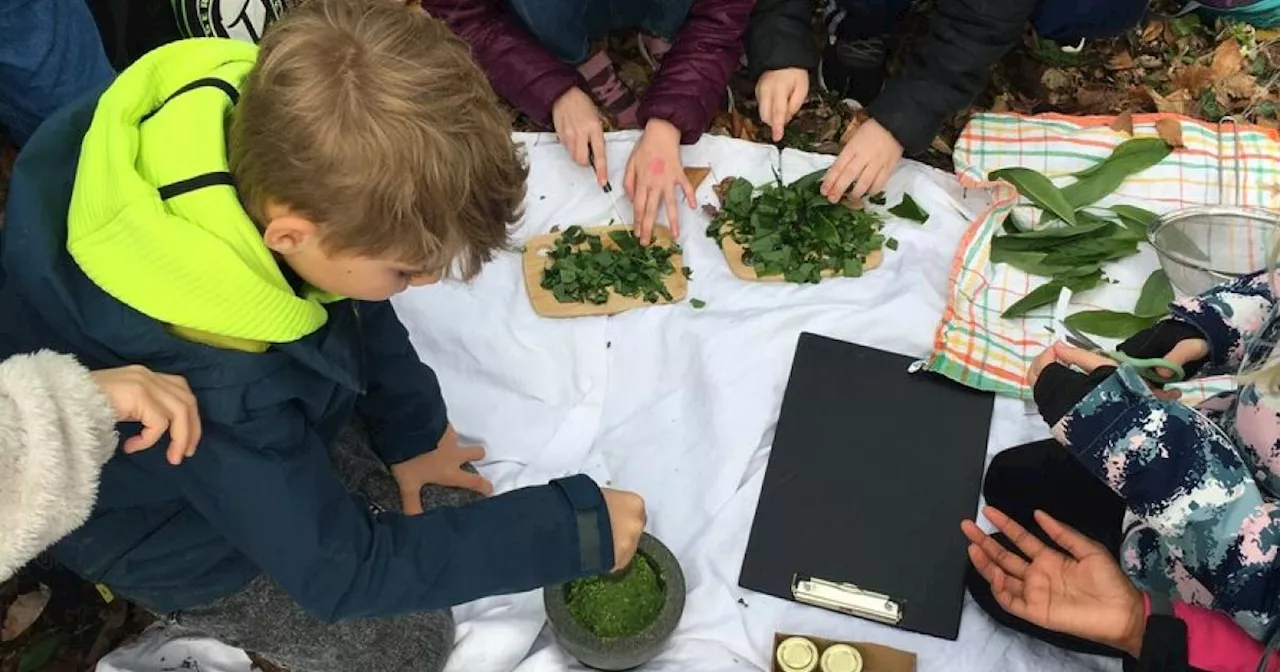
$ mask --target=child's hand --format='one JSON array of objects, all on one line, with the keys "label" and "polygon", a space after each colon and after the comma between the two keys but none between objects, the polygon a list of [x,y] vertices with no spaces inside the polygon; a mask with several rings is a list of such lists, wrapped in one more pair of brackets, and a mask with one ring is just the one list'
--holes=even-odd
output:
[{"label": "child's hand", "polygon": [[687,207],[692,207],[695,202],[694,190],[683,169],[680,153],[680,131],[668,121],[652,118],[647,124],[640,140],[633,150],[626,167],[624,186],[628,197],[634,205],[634,229],[642,244],[649,244],[660,207],[665,203],[668,220],[673,235],[679,235],[679,221],[676,207],[676,186],[680,187],[684,193]]},{"label": "child's hand", "polygon": [[144,367],[135,365],[91,372],[91,377],[104,393],[115,410],[117,420],[127,422],[136,421],[144,425],[141,433],[126,440],[122,449],[128,454],[151,448],[167,431],[170,437],[166,459],[176,466],[185,458],[193,455],[201,437],[201,426],[196,399],[185,379],[179,376],[156,373]]},{"label": "child's hand", "polygon": [[822,182],[821,192],[832,203],[836,203],[852,188],[851,195],[856,199],[883,191],[888,178],[902,157],[904,148],[891,133],[872,118],[862,124],[840,153],[836,161],[828,171]]},{"label": "child's hand", "polygon": [[391,471],[399,487],[402,500],[403,512],[408,515],[422,514],[421,493],[423,486],[430,484],[468,489],[487,496],[493,492],[492,482],[482,476],[463,469],[461,465],[483,459],[485,452],[481,446],[459,446],[457,434],[451,424],[434,450],[411,459],[391,466]]},{"label": "child's hand", "polygon": [[637,550],[639,539],[645,528],[647,518],[643,499],[635,493],[602,487],[601,491],[609,513],[615,556],[614,572],[623,569],[628,565]]},{"label": "child's hand", "polygon": [[758,80],[755,91],[761,120],[772,128],[772,141],[778,142],[782,141],[786,124],[797,114],[807,97],[809,88],[809,72],[802,68],[785,68],[764,72]]},{"label": "child's hand", "polygon": [[581,166],[589,166],[589,154],[594,153],[597,182],[602,188],[607,180],[606,155],[602,121],[597,107],[591,97],[575,86],[558,98],[552,107],[553,126],[558,137],[574,161]]}]

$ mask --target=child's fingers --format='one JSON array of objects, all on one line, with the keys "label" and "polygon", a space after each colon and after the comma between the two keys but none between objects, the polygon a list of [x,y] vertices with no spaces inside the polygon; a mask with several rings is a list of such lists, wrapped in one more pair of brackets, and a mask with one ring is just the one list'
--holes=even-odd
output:
[{"label": "child's fingers", "polygon": [[641,188],[636,190],[636,195],[633,206],[633,226],[637,236],[642,244],[647,244],[649,234],[648,229],[649,225],[646,220],[646,212],[649,205],[650,191],[646,188]]},{"label": "child's fingers", "polygon": [[757,89],[757,100],[759,104],[759,114],[762,122],[774,129],[773,137],[774,141],[778,140],[776,129],[774,122],[773,99],[770,91],[758,86]]},{"label": "child's fingers", "polygon": [[[629,200],[635,201],[635,187],[636,175],[634,153],[628,160],[624,170],[624,180],[623,184],[626,195]],[[637,220],[633,215],[633,224]],[[638,215],[639,211],[637,208],[636,212]]]},{"label": "child's fingers", "polygon": [[652,238],[652,233],[657,217],[659,208],[661,204],[660,199],[661,192],[652,186],[644,187],[645,195],[642,197],[644,201],[644,208],[642,217],[643,227],[641,242],[644,245],[650,245]]},{"label": "child's fingers", "polygon": [[607,165],[607,159],[603,132],[603,128],[594,128],[590,134],[588,141],[591,152],[594,157],[596,175],[598,186],[603,187],[608,180]]},{"label": "child's fingers", "polygon": [[460,446],[458,450],[458,458],[463,462],[476,462],[484,459],[486,452],[483,446],[471,445]]},{"label": "child's fingers", "polygon": [[493,493],[494,488],[491,482],[486,478],[478,474],[464,471],[459,471],[460,475],[455,481],[454,486],[474,491],[487,496]]},{"label": "child's fingers", "polygon": [[799,111],[807,97],[808,91],[808,87],[807,83],[797,84],[791,91],[790,96],[787,101],[787,121],[789,122]]},{"label": "child's fingers", "polygon": [[1087,537],[1070,526],[1057,520],[1044,511],[1038,510],[1034,513],[1037,522],[1053,541],[1077,559],[1083,558],[1104,551],[1103,547],[1093,540]]},{"label": "child's fingers", "polygon": [[668,225],[674,234],[678,228],[678,217],[676,193],[676,185],[674,183],[666,185],[664,193],[665,207],[668,221]]},{"label": "child's fingers", "polygon": [[128,439],[124,445],[124,452],[133,453],[148,449],[155,445],[162,437],[169,424],[162,418],[155,415],[150,411],[144,411],[140,420],[143,426],[139,434]]},{"label": "child's fingers", "polygon": [[771,96],[771,125],[773,133],[773,141],[777,142],[782,140],[785,130],[785,126],[787,121],[786,108],[786,92],[779,90],[775,90]]},{"label": "child's fingers", "polygon": [[[989,506],[984,508],[983,513],[992,524],[1009,538],[1020,551],[1028,557],[1034,559],[1047,550],[1045,544],[1018,523],[998,509]],[[1013,563],[1012,567],[1024,567],[1026,562],[1018,558],[1018,563]],[[1009,565],[1004,567],[1008,570],[1020,577],[1022,572],[1011,570]],[[1015,558],[1016,554],[1008,553]]]},{"label": "child's fingers", "polygon": [[421,487],[415,490],[407,489],[401,489],[402,510],[405,515],[419,515],[423,513],[423,509],[421,501]]}]

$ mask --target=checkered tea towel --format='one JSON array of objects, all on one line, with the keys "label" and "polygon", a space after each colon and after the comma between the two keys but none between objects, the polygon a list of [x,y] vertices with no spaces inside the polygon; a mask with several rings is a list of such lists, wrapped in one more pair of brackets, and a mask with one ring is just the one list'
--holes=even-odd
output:
[{"label": "checkered tea towel", "polygon": [[[970,387],[1029,399],[1025,376],[1030,361],[1055,340],[1052,305],[1015,319],[1002,319],[1001,312],[1046,280],[989,260],[990,244],[1015,206],[1022,222],[1035,221],[1011,184],[991,184],[985,177],[992,171],[1014,165],[1038,170],[1063,187],[1072,180],[1063,178],[1105,158],[1129,135],[1110,129],[1113,118],[1048,115],[1030,117],[1002,114],[980,114],[964,130],[953,153],[957,174],[967,187],[994,190],[993,204],[973,221],[957,249],[950,276],[948,304],[936,333],[930,368]],[[1280,210],[1280,134],[1272,130],[1231,124],[1210,124],[1171,115],[1135,115],[1133,137],[1156,136],[1155,123],[1166,116],[1180,121],[1185,148],[1177,149],[1161,163],[1127,179],[1120,188],[1096,206],[1130,204],[1159,214],[1183,207],[1223,203]],[[1068,313],[1094,309],[1132,311],[1144,280],[1160,266],[1153,250],[1142,244],[1140,253],[1103,268],[1110,282],[1072,297]],[[1229,378],[1186,383],[1183,397],[1189,401],[1232,387]],[[1107,348],[1116,343],[1096,338]]]}]

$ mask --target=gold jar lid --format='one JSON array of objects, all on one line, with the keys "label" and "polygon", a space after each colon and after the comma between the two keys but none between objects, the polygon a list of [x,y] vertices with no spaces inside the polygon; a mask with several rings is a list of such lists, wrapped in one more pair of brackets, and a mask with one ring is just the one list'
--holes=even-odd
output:
[{"label": "gold jar lid", "polygon": [[836,644],[827,648],[821,657],[821,666],[822,672],[863,672],[863,660],[859,651],[851,646],[843,644]]},{"label": "gold jar lid", "polygon": [[818,667],[819,659],[817,646],[807,638],[799,637],[789,637],[781,642],[777,647],[776,658],[782,672],[812,672]]}]

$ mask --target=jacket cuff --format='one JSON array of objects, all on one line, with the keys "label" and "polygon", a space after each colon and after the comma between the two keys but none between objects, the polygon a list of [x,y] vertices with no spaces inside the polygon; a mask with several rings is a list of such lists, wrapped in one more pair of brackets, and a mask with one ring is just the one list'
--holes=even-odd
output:
[{"label": "jacket cuff", "polygon": [[380,432],[373,438],[375,451],[385,464],[390,465],[398,464],[435,450],[445,433],[448,425],[447,413],[439,412],[422,422],[417,423],[415,430],[406,432]]},{"label": "jacket cuff", "polygon": [[680,108],[695,104],[687,101],[683,104],[666,104],[661,100],[646,98],[641,102],[638,112],[638,122],[642,130],[650,119],[659,119],[667,121],[676,127],[681,132],[681,145],[688,145],[696,144],[705,130],[705,124],[701,124],[690,114],[685,112]]},{"label": "jacket cuff", "polygon": [[921,111],[919,106],[909,99],[909,92],[898,87],[892,79],[885,89],[868,107],[867,111],[870,116],[893,135],[896,140],[903,146],[904,154],[910,155],[920,153],[929,147],[942,125],[942,119],[931,119],[928,114]]},{"label": "jacket cuff", "polygon": [[1057,363],[1052,363],[1043,370],[1033,390],[1034,400],[1042,417],[1049,426],[1053,426],[1112,374],[1116,371],[1116,367],[1108,366],[1099,367],[1089,374],[1084,374]]},{"label": "jacket cuff", "polygon": [[574,529],[579,551],[579,564],[582,575],[597,575],[612,571],[615,557],[610,520],[605,500],[597,484],[588,476],[581,474],[551,481],[565,497],[571,508],[575,521]]},{"label": "jacket cuff", "polygon": [[[554,130],[553,109],[555,103],[569,90],[576,87],[590,95],[590,90],[582,76],[575,70],[566,65],[566,71],[558,72],[546,76],[544,81],[530,85],[528,89],[532,92],[526,104],[518,106],[523,113],[536,123]],[[511,99],[519,100],[521,96],[512,96]]]}]

